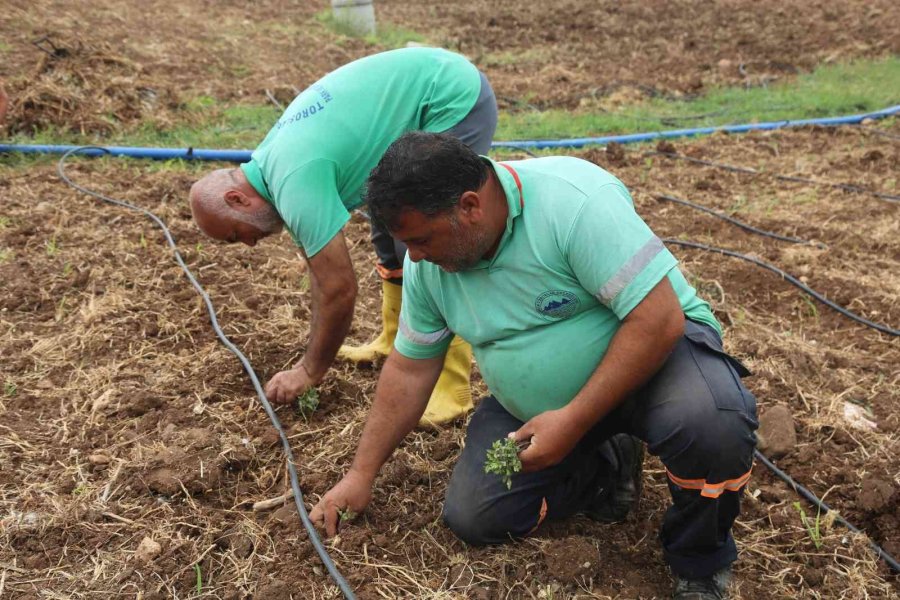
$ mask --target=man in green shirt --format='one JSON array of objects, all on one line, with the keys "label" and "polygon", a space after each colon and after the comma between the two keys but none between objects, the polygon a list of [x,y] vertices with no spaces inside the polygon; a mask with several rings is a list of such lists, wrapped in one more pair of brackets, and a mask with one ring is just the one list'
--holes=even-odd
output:
[{"label": "man in green shirt", "polygon": [[[485,77],[466,58],[439,48],[409,48],[373,55],[341,67],[304,90],[291,104],[252,155],[239,169],[220,169],[209,174],[192,187],[190,201],[197,225],[212,238],[254,246],[260,239],[286,228],[309,262],[313,308],[306,355],[291,369],[274,375],[264,390],[274,402],[290,402],[323,378],[338,352],[353,361],[371,361],[390,352],[400,311],[404,247],[382,229],[373,226],[373,241],[379,261],[376,268],[383,280],[383,333],[372,343],[360,348],[340,347],[350,328],[357,292],[356,278],[341,230],[350,217],[350,211],[362,205],[361,193],[364,180],[391,142],[407,131],[448,132],[482,154],[488,152],[497,121],[496,99]],[[472,407],[470,385],[471,347],[457,339],[447,356],[442,374],[422,423],[437,424],[452,420]]]},{"label": "man in green shirt", "polygon": [[[559,519],[581,512],[596,518],[608,513],[610,479],[641,478],[632,454],[619,461],[600,460],[605,441],[618,434],[638,436],[665,465],[673,504],[666,513],[660,537],[676,582],[674,597],[680,600],[723,599],[736,549],[731,532],[743,487],[749,479],[757,425],[755,400],[739,379],[748,371],[722,350],[720,325],[677,267],[676,259],[638,216],[626,187],[616,178],[591,163],[567,156],[499,164],[479,156],[449,136],[412,132],[392,145],[369,177],[366,194],[372,216],[408,246],[399,334],[381,375],[373,405],[352,464],[345,477],[320,500],[310,516],[334,535],[338,509],[364,510],[377,471],[419,418],[439,372],[443,354],[454,333],[470,343],[491,396],[481,402],[469,422],[465,445],[447,488],[443,519],[460,538],[470,544],[502,543],[532,533],[545,519]],[[504,436],[527,445],[519,454],[524,469],[513,476],[510,490],[497,476],[484,473],[485,451]]]}]

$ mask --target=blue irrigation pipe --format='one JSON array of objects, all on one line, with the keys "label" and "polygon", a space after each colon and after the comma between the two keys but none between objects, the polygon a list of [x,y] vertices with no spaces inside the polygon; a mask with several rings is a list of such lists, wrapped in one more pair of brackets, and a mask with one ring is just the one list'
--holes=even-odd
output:
[{"label": "blue irrigation pipe", "polygon": [[712,134],[717,132],[734,133],[744,133],[757,130],[772,130],[790,127],[817,126],[834,126],[858,124],[867,119],[882,119],[900,113],[900,105],[895,105],[879,111],[836,117],[778,121],[670,130],[622,135],[552,140],[534,140],[503,142],[496,142],[498,146],[517,148],[578,148],[588,145],[602,145],[614,142],[622,144],[644,142],[660,139],[668,139]]},{"label": "blue irrigation pipe", "polygon": [[[879,111],[836,117],[778,121],[650,132],[611,136],[545,140],[499,141],[492,143],[493,148],[578,148],[589,145],[602,145],[614,142],[623,144],[711,134],[719,132],[742,133],[757,130],[771,130],[790,127],[817,126],[834,126],[858,124],[867,119],[883,119],[900,113],[900,105],[895,105]],[[219,161],[242,163],[249,161],[252,151],[184,148],[157,148],[110,146],[103,150],[99,148],[82,152],[82,156],[96,156],[107,155],[164,160],[177,159]],[[81,146],[0,144],[0,153],[18,152],[22,153],[63,154]]]}]

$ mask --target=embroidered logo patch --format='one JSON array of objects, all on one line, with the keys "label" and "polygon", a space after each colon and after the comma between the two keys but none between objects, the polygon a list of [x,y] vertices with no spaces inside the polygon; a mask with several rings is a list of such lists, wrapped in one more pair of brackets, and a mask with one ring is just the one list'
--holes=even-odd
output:
[{"label": "embroidered logo patch", "polygon": [[540,315],[549,320],[559,320],[564,319],[572,315],[577,309],[580,303],[576,295],[570,292],[561,290],[553,290],[542,293],[535,301],[535,308]]}]

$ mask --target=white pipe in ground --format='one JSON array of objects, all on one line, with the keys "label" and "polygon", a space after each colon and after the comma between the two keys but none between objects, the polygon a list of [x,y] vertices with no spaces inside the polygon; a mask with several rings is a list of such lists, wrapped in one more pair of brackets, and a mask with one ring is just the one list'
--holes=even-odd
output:
[{"label": "white pipe in ground", "polygon": [[331,0],[332,9],[335,21],[348,29],[358,36],[374,35],[376,30],[375,16],[373,0]]}]

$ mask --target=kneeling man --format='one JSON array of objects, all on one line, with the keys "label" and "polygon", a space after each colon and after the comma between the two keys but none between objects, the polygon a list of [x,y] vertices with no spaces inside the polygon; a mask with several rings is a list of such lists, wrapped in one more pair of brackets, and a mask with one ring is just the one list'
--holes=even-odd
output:
[{"label": "kneeling man", "polygon": [[[757,425],[755,400],[739,380],[748,371],[722,350],[720,325],[677,267],[677,260],[635,212],[629,192],[617,178],[591,163],[570,157],[550,157],[501,164],[479,156],[451,136],[410,132],[392,144],[368,179],[367,198],[371,215],[408,246],[399,332],[379,380],[376,396],[350,470],[318,503],[311,516],[333,536],[338,523],[337,509],[364,510],[378,470],[420,417],[441,370],[443,356],[454,333],[471,344],[491,396],[481,401],[468,426],[465,447],[452,474],[445,501],[443,519],[459,538],[470,544],[502,543],[534,532],[543,521],[559,519],[581,512],[606,521],[622,517],[622,502],[639,487],[640,472],[632,453],[617,464],[603,455],[606,439],[623,432],[641,439],[665,465],[673,503],[666,513],[660,535],[665,557],[675,576],[675,599],[723,598],[736,552],[732,531],[742,489],[749,479]],[[484,473],[485,452],[495,440],[508,436],[529,444],[520,454],[524,471],[513,476],[510,490],[497,476]]]}]

